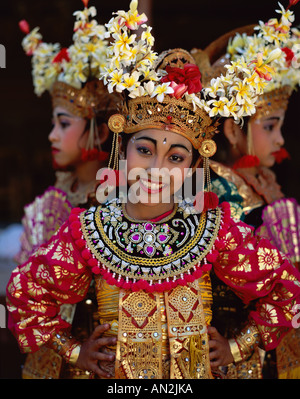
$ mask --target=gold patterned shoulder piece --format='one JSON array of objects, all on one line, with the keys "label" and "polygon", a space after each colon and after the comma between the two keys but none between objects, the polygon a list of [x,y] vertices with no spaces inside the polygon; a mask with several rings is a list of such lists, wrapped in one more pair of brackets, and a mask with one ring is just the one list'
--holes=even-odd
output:
[{"label": "gold patterned shoulder piece", "polygon": [[132,288],[148,290],[149,292],[167,290],[179,284],[184,285],[197,279],[211,266],[207,264],[206,257],[212,249],[218,234],[221,220],[221,212],[219,208],[198,214],[194,212],[191,204],[183,203],[173,210],[172,214],[158,222],[141,221],[130,219],[118,199],[114,199],[102,206],[91,208],[80,216],[83,235],[86,242],[94,263],[93,272],[102,274],[108,282],[126,289]]},{"label": "gold patterned shoulder piece", "polygon": [[262,197],[254,190],[242,176],[237,173],[231,168],[215,161],[210,161],[210,166],[217,175],[222,177],[229,182],[233,183],[236,187],[239,195],[243,198],[242,206],[244,214],[251,212],[252,210],[264,205],[264,201]]}]

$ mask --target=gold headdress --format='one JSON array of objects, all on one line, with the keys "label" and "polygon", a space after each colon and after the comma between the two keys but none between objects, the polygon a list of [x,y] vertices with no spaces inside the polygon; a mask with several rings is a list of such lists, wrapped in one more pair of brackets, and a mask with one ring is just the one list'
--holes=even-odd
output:
[{"label": "gold headdress", "polygon": [[[257,59],[254,59],[250,65],[246,65],[243,59],[238,60],[233,64],[228,66],[227,73],[217,78],[217,83],[213,80],[203,87],[201,81],[201,74],[192,55],[186,51],[181,49],[169,50],[158,56],[152,50],[154,39],[151,33],[151,28],[145,24],[147,18],[144,14],[139,15],[137,10],[138,0],[132,0],[128,12],[118,11],[106,26],[111,37],[111,44],[108,50],[108,66],[102,69],[101,77],[108,88],[109,92],[115,91],[122,94],[123,98],[122,105],[119,113],[111,116],[109,120],[109,127],[115,133],[109,168],[118,169],[118,133],[131,133],[150,128],[173,131],[187,138],[203,158],[208,192],[210,190],[209,163],[208,159],[216,153],[216,144],[212,139],[219,125],[218,118],[233,116],[237,122],[242,121],[243,117],[255,113],[255,100],[262,91],[264,78],[257,73]],[[139,41],[134,32],[140,24],[144,30]],[[243,94],[243,101],[238,100]],[[217,203],[210,198],[209,202]]]},{"label": "gold headdress", "polygon": [[[218,124],[217,120],[212,120],[204,109],[195,106],[192,102],[188,102],[183,98],[179,97],[177,98],[169,92],[169,95],[164,95],[160,98],[147,95],[128,99],[128,101],[124,101],[121,113],[126,115],[122,129],[124,133],[133,133],[145,129],[155,128],[165,130],[170,130],[187,138],[192,144],[195,149],[202,151],[202,143],[204,139],[211,139],[214,134]],[[154,71],[162,73],[173,68],[172,73],[186,73],[197,74],[193,77],[201,90],[200,78],[200,74],[190,53],[182,49],[175,49],[166,51],[159,55],[153,65]],[[164,75],[161,79],[161,83],[167,80],[168,75]],[[176,86],[171,84],[170,87],[176,91]],[[187,84],[188,78],[185,78]]]},{"label": "gold headdress", "polygon": [[91,128],[89,140],[89,148],[85,150],[85,155],[94,151],[97,146],[96,116],[103,116],[105,120],[116,110],[120,97],[115,93],[109,94],[103,82],[99,80],[100,76],[100,68],[106,65],[108,43],[106,39],[107,33],[104,25],[99,25],[94,18],[97,14],[95,7],[87,8],[88,0],[82,0],[85,6],[83,11],[77,11],[73,14],[76,18],[74,26],[73,43],[67,48],[62,48],[58,43],[50,44],[43,42],[38,26],[30,32],[28,23],[24,20],[20,22],[20,28],[26,35],[22,41],[22,45],[27,55],[32,56],[32,73],[35,93],[40,97],[46,90],[50,93],[53,107],[62,106],[77,116],[91,120]]},{"label": "gold headdress", "polygon": [[[219,118],[233,115],[237,121],[255,112],[254,103],[258,94],[261,93],[264,79],[256,73],[256,59],[248,66],[241,60],[237,60],[234,65],[228,66],[227,74],[218,78],[223,85],[222,90],[218,90],[213,80],[203,88],[200,80],[201,74],[191,54],[184,50],[178,49],[167,51],[158,57],[151,49],[154,39],[151,33],[151,27],[143,24],[144,31],[141,36],[141,40],[136,41],[136,34],[132,33],[141,24],[148,20],[144,14],[140,16],[137,11],[137,0],[132,0],[129,12],[118,11],[115,17],[106,25],[112,40],[108,53],[108,66],[104,68],[101,76],[109,91],[115,91],[123,94],[123,104],[119,114],[112,116],[109,121],[110,128],[117,134],[121,132],[130,133],[149,128],[171,130],[186,137],[204,158],[214,155],[216,147],[211,139],[216,131]],[[247,100],[242,103],[238,103],[239,87],[247,92]]]}]

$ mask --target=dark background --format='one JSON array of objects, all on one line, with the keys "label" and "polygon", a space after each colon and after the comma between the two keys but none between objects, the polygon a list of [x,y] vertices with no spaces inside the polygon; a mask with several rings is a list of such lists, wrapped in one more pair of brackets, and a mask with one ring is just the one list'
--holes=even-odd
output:
[{"label": "dark background", "polygon": [[[50,147],[48,140],[48,135],[51,129],[51,108],[50,99],[46,93],[40,99],[34,95],[31,74],[31,59],[24,54],[21,44],[23,33],[19,31],[18,24],[19,20],[26,19],[32,28],[39,26],[45,42],[58,42],[67,47],[71,44],[74,20],[72,13],[83,8],[81,0],[14,0],[8,1],[0,0],[0,44],[4,45],[6,50],[6,69],[0,69],[0,217],[0,228],[19,221],[22,217],[24,205],[30,202],[50,185],[54,183],[54,175],[51,164]],[[249,1],[237,0],[140,0],[140,12],[146,10],[156,39],[155,48],[157,52],[170,48],[181,47],[189,50],[194,47],[205,48],[209,43],[228,31],[241,26],[278,16],[274,10],[278,8],[277,0],[253,0]],[[274,170],[278,173],[278,179],[286,195],[295,197],[300,200],[299,170],[300,166],[299,144],[300,126],[300,93],[293,93],[283,129],[286,142],[286,147],[292,157],[291,161],[286,161]],[[22,361],[15,343],[7,329],[0,329],[0,378],[18,378],[20,374],[20,365]],[[98,13],[96,17],[100,23],[106,23],[110,18],[112,12],[121,9],[128,10],[129,0],[90,0],[90,6],[96,6]],[[300,22],[300,3],[294,9],[296,13],[296,24]],[[282,4],[287,5],[287,0],[282,0]],[[0,302],[4,303],[3,296]]]}]

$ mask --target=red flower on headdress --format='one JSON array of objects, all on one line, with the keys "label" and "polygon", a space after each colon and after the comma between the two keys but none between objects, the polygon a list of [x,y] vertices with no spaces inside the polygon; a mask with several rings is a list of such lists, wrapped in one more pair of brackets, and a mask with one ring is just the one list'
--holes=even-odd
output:
[{"label": "red flower on headdress", "polygon": [[172,82],[171,86],[174,90],[174,96],[179,99],[186,91],[190,94],[200,92],[202,88],[201,79],[201,74],[197,65],[193,64],[185,64],[183,70],[182,68],[167,66],[166,69],[167,75],[160,80],[164,83],[167,82]]},{"label": "red flower on headdress", "polygon": [[290,66],[292,61],[294,57],[294,52],[290,49],[287,47],[285,47],[281,49],[285,54],[285,56],[288,68]]},{"label": "red flower on headdress", "polygon": [[70,60],[70,58],[68,54],[68,49],[66,48],[62,48],[60,52],[56,55],[52,61],[52,63],[60,63],[64,60],[66,60],[68,63]]},{"label": "red flower on headdress", "polygon": [[171,89],[172,87],[174,91],[174,94],[173,94],[176,98],[177,99],[181,98],[185,92],[186,92],[188,87],[183,83],[179,84],[178,84],[173,81],[172,81],[170,85]]},{"label": "red flower on headdress", "polygon": [[22,20],[19,22],[19,26],[20,30],[26,34],[28,34],[30,32],[30,28],[28,22],[26,20]]}]

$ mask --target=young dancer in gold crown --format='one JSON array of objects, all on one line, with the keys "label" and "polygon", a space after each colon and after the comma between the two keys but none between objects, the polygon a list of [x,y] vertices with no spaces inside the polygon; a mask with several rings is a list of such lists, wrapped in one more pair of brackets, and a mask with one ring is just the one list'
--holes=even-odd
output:
[{"label": "young dancer in gold crown", "polygon": [[[208,78],[215,77],[225,70],[225,64],[243,56],[247,64],[251,62],[254,52],[263,54],[276,49],[280,54],[274,65],[274,75],[256,101],[256,111],[252,116],[245,118],[243,127],[236,125],[233,118],[224,120],[222,128],[223,134],[218,135],[216,139],[218,145],[217,158],[221,162],[211,162],[212,169],[216,173],[212,183],[213,189],[221,199],[230,202],[232,214],[259,229],[255,232],[271,240],[274,245],[287,255],[296,266],[299,261],[299,241],[298,222],[299,206],[294,199],[285,199],[274,174],[270,169],[275,163],[283,160],[289,154],[283,149],[284,140],[281,131],[290,95],[299,83],[300,76],[299,59],[300,36],[298,29],[288,29],[295,18],[289,7],[297,2],[291,2],[287,10],[279,3],[280,9],[276,11],[282,15],[280,21],[274,18],[256,27],[252,26],[243,27],[224,35],[208,46],[203,52],[194,50],[194,55],[203,66]],[[299,370],[299,329],[294,328],[276,349],[278,378],[297,378]],[[215,302],[218,309],[220,321],[228,333],[241,324],[244,316],[241,305],[238,300],[228,293],[224,296],[225,286],[216,282],[219,294]],[[246,362],[237,364],[229,370],[234,378],[256,378],[261,376],[260,356],[258,352]],[[215,81],[215,90],[222,90],[218,77]],[[267,68],[260,71],[269,80]],[[268,378],[275,375],[269,369],[267,373]],[[245,96],[242,92],[240,101],[245,101]],[[269,352],[267,360],[272,358]]]},{"label": "young dancer in gold crown", "polygon": [[[94,7],[87,8],[87,1],[84,10],[75,12],[76,20],[74,27],[73,44],[68,48],[61,48],[59,44],[44,43],[38,27],[29,32],[28,22],[20,21],[20,28],[27,34],[22,43],[27,54],[32,56],[33,76],[35,92],[39,96],[48,90],[51,96],[53,111],[53,127],[49,135],[51,146],[54,166],[56,170],[56,181],[54,187],[49,187],[44,194],[36,198],[33,203],[26,206],[23,220],[24,232],[21,238],[22,247],[16,259],[21,263],[27,261],[30,255],[49,239],[68,218],[73,207],[80,206],[88,208],[96,202],[95,195],[97,186],[96,175],[97,170],[107,163],[109,153],[104,151],[111,145],[107,123],[109,116],[117,110],[118,96],[110,93],[99,79],[99,67],[105,65],[106,60],[107,42],[105,38],[106,30],[104,26],[98,24],[95,19],[96,11]],[[64,370],[61,357],[49,349],[44,348],[36,353],[28,355],[23,371],[23,378],[56,378],[64,373],[83,374],[77,370]],[[71,323],[74,317],[73,332],[80,333],[81,338],[88,336],[93,322],[91,299],[77,307],[75,316],[75,306],[62,306],[60,311]],[[79,319],[81,325],[75,329]]]},{"label": "young dancer in gold crown", "polygon": [[[114,90],[123,94],[123,103],[119,113],[110,118],[109,125],[114,134],[112,152],[109,165],[112,169],[108,171],[98,198],[110,191],[114,174],[124,184],[118,171],[119,154],[127,160],[127,176],[128,191],[127,202],[120,197],[110,198],[102,205],[92,207],[88,210],[73,209],[68,220],[55,235],[22,265],[14,270],[7,288],[7,305],[10,313],[9,326],[15,335],[22,350],[26,352],[35,351],[44,346],[53,348],[68,362],[101,378],[186,378],[205,379],[220,375],[219,367],[230,363],[237,357],[244,358],[249,356],[257,345],[269,349],[277,346],[282,336],[292,328],[293,309],[300,299],[299,273],[267,240],[255,238],[250,227],[231,218],[229,206],[225,204],[218,207],[216,196],[210,192],[208,158],[214,154],[216,147],[212,138],[218,125],[219,113],[214,102],[207,101],[203,96],[199,70],[190,54],[180,49],[167,52],[158,57],[151,50],[153,39],[150,26],[143,25],[144,30],[139,41],[133,32],[146,21],[146,17],[137,13],[137,1],[132,1],[128,12],[118,11],[106,26],[112,37],[108,67],[103,70],[102,77],[110,92]],[[222,337],[211,324],[211,295],[210,272],[211,268],[246,303],[255,303],[246,327],[230,341]],[[58,314],[61,303],[76,303],[85,298],[92,277],[96,279],[99,325],[84,343],[69,336],[70,325]],[[245,71],[241,60],[227,74],[228,89],[218,101],[220,107],[226,101],[236,101],[234,85],[244,82],[249,91],[249,101],[253,102],[263,80],[255,71],[257,64],[254,58],[253,64]],[[208,191],[195,197],[195,204],[186,198],[176,202],[176,193],[202,161],[204,166]],[[241,113],[242,118],[250,113],[245,109]],[[211,109],[215,114],[213,118],[208,115]],[[209,84],[204,90],[212,89]]]}]

